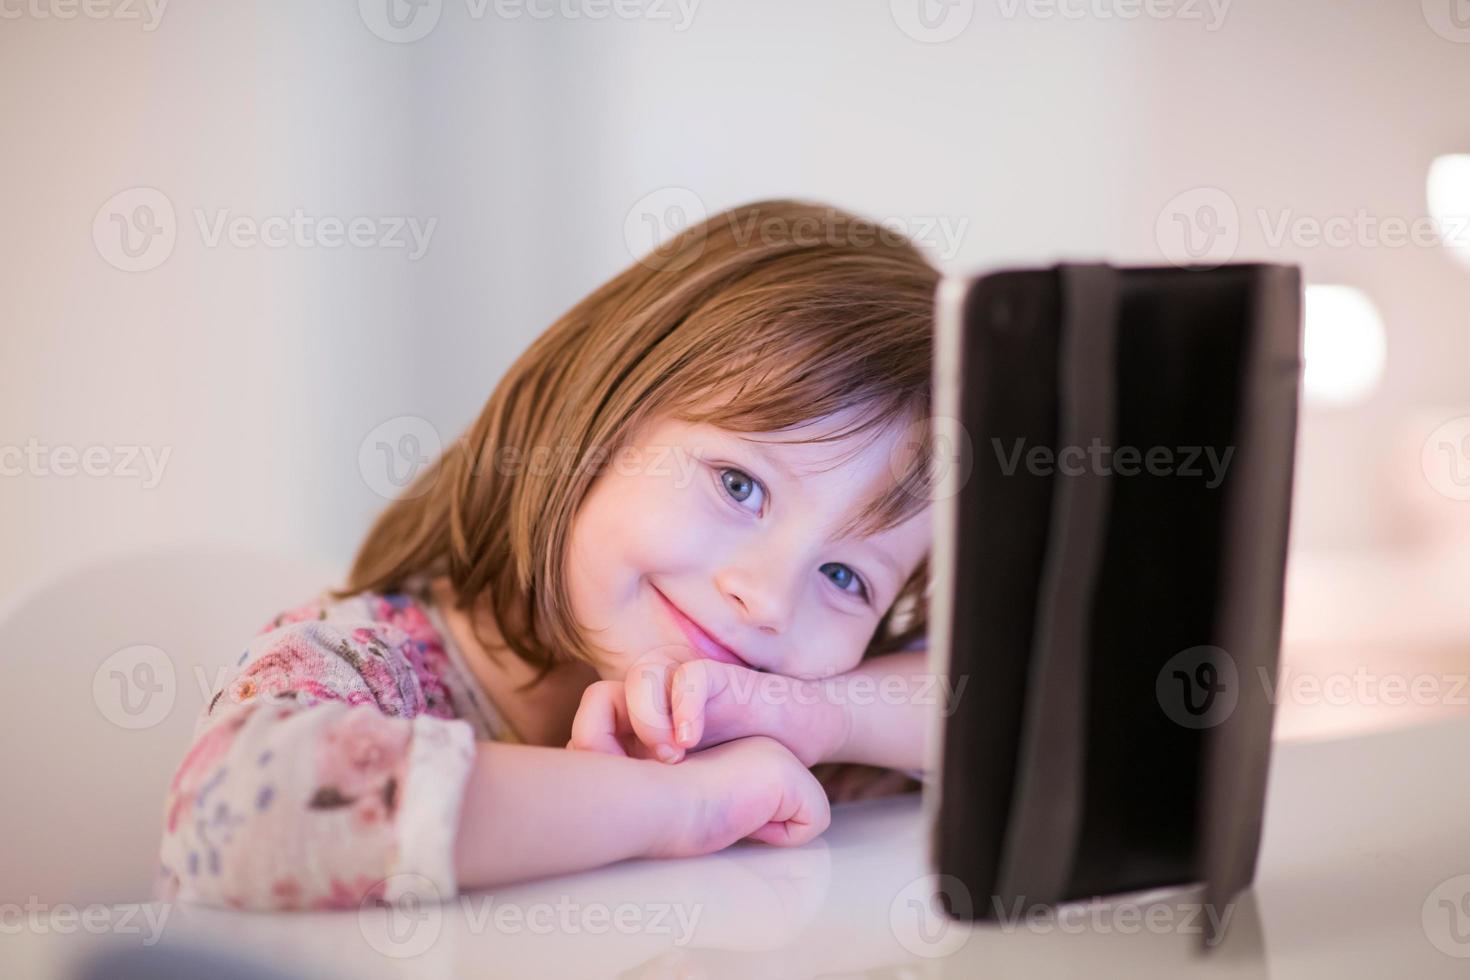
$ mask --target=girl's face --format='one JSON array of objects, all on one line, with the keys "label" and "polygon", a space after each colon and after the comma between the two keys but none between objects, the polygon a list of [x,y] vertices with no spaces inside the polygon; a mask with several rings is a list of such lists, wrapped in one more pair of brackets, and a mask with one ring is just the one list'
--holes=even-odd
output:
[{"label": "girl's face", "polygon": [[[835,539],[832,534],[903,471],[903,428],[895,426],[875,440],[871,431],[836,442],[815,444],[775,443],[791,434],[745,434],[658,417],[633,434],[627,449],[607,459],[573,522],[567,569],[573,612],[603,656],[594,666],[602,679],[622,679],[635,659],[659,647],[679,661],[705,656],[804,679],[822,678],[857,667],[880,619],[930,547],[931,508],[926,506],[904,523],[872,537]],[[822,433],[848,420],[834,417]]]}]

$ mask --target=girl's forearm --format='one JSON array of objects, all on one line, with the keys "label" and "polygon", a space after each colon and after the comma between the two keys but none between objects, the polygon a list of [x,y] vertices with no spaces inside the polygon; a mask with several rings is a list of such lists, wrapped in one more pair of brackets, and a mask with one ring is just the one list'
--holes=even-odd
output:
[{"label": "girl's forearm", "polygon": [[846,712],[846,737],[821,761],[858,763],[904,770],[922,770],[926,764],[925,741],[931,714],[944,709],[941,700],[943,689],[927,669],[928,651],[914,650],[874,657],[851,671],[823,680],[829,699],[843,706]]},{"label": "girl's forearm", "polygon": [[654,855],[680,815],[679,803],[663,763],[604,754],[542,746],[481,742],[464,792],[454,854],[455,873],[461,889],[490,887],[527,879],[594,868],[628,858]]}]

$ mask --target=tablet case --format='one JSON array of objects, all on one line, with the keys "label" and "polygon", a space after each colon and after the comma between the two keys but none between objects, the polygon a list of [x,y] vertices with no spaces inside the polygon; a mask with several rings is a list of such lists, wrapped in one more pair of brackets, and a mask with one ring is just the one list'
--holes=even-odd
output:
[{"label": "tablet case", "polygon": [[946,911],[954,918],[998,919],[1012,909],[1198,882],[1206,908],[1220,911],[1252,880],[1259,846],[1280,635],[1300,371],[1301,283],[1297,266],[1232,264],[1208,270],[1066,263],[944,283],[936,355],[936,412],[970,448],[967,468],[956,454],[936,496],[935,596],[931,608],[931,667],[948,676],[952,699],[935,723],[937,790],[927,801],[933,869],[960,881],[970,900]]}]

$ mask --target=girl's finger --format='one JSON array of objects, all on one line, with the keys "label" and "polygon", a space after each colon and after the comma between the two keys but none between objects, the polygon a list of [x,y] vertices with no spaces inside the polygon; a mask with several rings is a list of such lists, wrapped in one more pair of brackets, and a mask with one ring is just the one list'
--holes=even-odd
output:
[{"label": "girl's finger", "polygon": [[676,745],[685,748],[693,748],[699,745],[706,732],[709,704],[724,694],[730,686],[732,676],[743,668],[706,659],[683,662],[676,666],[670,687],[671,722],[674,727]]},{"label": "girl's finger", "polygon": [[660,656],[650,655],[639,659],[629,669],[625,679],[626,699],[629,722],[639,739],[665,762],[677,762],[684,752],[674,743],[669,701],[669,681],[675,662]]},{"label": "girl's finger", "polygon": [[698,745],[704,730],[704,709],[709,696],[711,679],[710,660],[696,660],[679,664],[673,672],[670,688],[671,718],[676,746],[688,749]]},{"label": "girl's finger", "polygon": [[624,756],[628,755],[619,738],[619,734],[630,729],[622,682],[614,681],[599,681],[589,685],[584,692],[572,726],[572,736],[567,747]]}]

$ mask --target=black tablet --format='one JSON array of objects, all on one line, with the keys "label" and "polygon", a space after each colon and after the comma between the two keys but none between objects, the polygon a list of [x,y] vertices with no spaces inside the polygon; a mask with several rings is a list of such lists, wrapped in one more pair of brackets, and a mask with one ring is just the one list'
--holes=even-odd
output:
[{"label": "black tablet", "polygon": [[932,868],[965,893],[946,910],[955,918],[998,919],[1019,908],[1201,882],[1205,901],[1221,908],[1252,880],[1260,837],[1280,636],[1301,360],[1301,280],[1296,266],[1255,264],[1200,269],[1061,264],[943,281],[938,296],[935,396],[942,450],[951,453],[936,493],[930,640],[931,670],[948,675],[952,700],[934,720],[925,806]]}]

